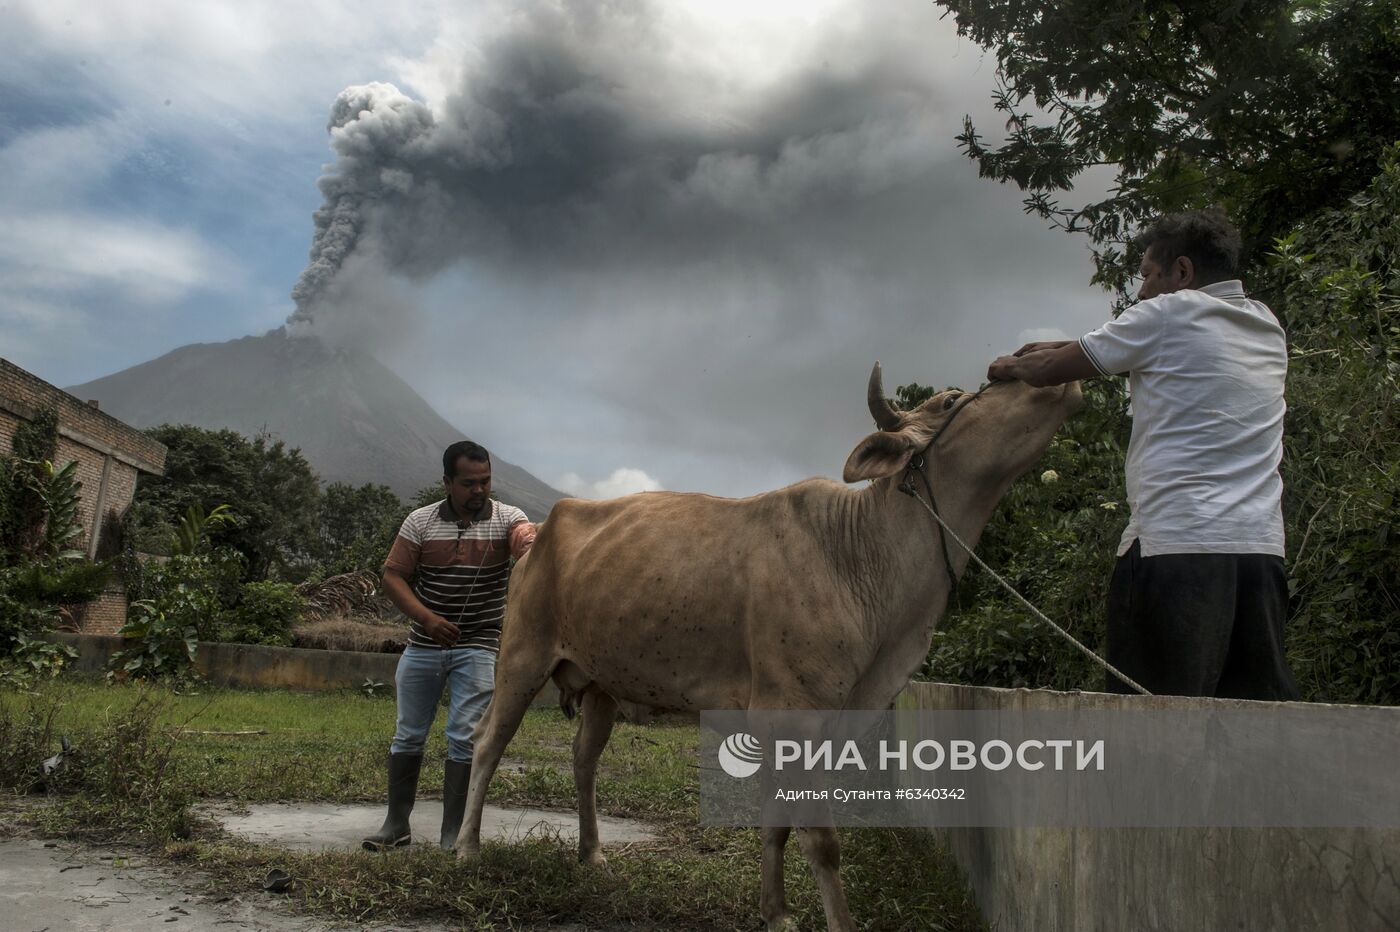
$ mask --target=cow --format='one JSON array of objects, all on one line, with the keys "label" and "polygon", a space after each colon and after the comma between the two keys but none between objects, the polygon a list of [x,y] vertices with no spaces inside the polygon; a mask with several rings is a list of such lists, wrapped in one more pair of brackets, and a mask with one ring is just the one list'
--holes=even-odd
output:
[{"label": "cow", "polygon": [[[878,361],[867,386],[867,403],[879,429],[859,442],[844,466],[844,481],[874,480],[860,489],[817,478],[743,500],[658,491],[604,501],[563,500],[555,505],[530,552],[513,570],[496,674],[495,694],[477,730],[465,821],[454,848],[461,859],[478,856],[483,803],[490,778],[537,691],[553,676],[567,705],[577,701],[582,719],[572,749],[580,819],[579,856],[585,863],[604,864],[596,823],[595,770],[619,708],[677,711],[772,709],[887,709],[926,657],[936,623],[968,555],[942,535],[930,512],[898,487],[908,478],[926,502],[931,488],[942,518],[973,547],[1002,495],[1043,453],[1057,429],[1082,400],[1078,383],[1037,389],[1020,382],[995,383],[977,395],[943,391],[908,412],[896,411],[885,396]],[[839,843],[833,828],[797,828],[799,843],[819,887],[829,930],[854,929],[839,875]],[[763,828],[760,913],[769,930],[789,927],[783,882],[783,853],[791,828]]]}]

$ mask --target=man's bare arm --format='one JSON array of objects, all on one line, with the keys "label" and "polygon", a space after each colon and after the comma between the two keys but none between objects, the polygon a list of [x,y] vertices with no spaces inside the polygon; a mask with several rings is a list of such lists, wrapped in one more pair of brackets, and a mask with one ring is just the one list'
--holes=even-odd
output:
[{"label": "man's bare arm", "polygon": [[1074,381],[1101,376],[1100,370],[1088,359],[1078,341],[1067,341],[1045,349],[1031,349],[1037,344],[1028,344],[1015,355],[999,357],[989,366],[988,379],[994,381],[1019,380],[1036,387],[1059,385]]},{"label": "man's bare arm", "polygon": [[428,609],[414,594],[406,578],[397,571],[386,567],[383,572],[383,587],[396,607],[412,620],[418,623],[425,633],[437,643],[444,647],[451,647],[456,641],[460,632],[458,626],[450,622]]}]

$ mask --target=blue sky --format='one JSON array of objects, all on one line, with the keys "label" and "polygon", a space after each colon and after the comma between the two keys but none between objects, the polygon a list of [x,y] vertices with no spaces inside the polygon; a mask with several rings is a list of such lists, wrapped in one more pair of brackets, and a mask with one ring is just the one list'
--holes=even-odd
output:
[{"label": "blue sky", "polygon": [[[1086,246],[1021,215],[1019,194],[980,179],[952,141],[966,112],[994,131],[988,98],[994,66],[925,1],[613,4],[603,22],[573,3],[427,3],[393,8],[359,3],[9,2],[0,14],[0,354],[60,385],[81,383],[189,343],[227,340],[279,326],[293,308],[288,293],[307,261],[320,174],[333,157],[325,124],[333,100],[347,86],[386,81],[441,116],[451,100],[492,79],[493,49],[538,40],[541,10],[618,41],[571,49],[652,135],[693,138],[712,127],[737,127],[755,139],[778,113],[786,126],[771,142],[785,171],[764,177],[759,205],[709,191],[733,216],[639,260],[633,243],[593,249],[589,262],[569,268],[457,249],[412,279],[384,268],[382,285],[402,298],[403,316],[376,321],[373,349],[455,424],[542,478],[587,495],[660,487],[745,495],[811,475],[833,475],[869,426],[863,403],[864,376],[879,357],[891,382],[976,383],[990,357],[1039,332],[1079,333],[1108,315],[1108,298],[1089,288]],[[717,184],[737,184],[734,157]],[[627,45],[641,21],[645,48]]]}]

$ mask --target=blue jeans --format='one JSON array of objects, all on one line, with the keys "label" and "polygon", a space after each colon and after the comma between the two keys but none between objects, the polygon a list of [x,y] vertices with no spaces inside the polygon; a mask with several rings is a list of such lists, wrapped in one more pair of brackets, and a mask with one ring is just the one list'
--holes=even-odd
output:
[{"label": "blue jeans", "polygon": [[444,688],[449,691],[449,705],[446,733],[449,760],[465,763],[472,762],[474,732],[493,695],[496,652],[479,648],[435,649],[409,645],[402,654],[395,675],[397,714],[396,730],[390,753],[421,755]]}]

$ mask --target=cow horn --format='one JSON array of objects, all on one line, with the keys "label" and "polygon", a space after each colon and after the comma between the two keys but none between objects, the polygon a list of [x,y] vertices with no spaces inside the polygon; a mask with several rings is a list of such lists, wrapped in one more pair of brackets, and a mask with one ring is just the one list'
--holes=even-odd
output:
[{"label": "cow horn", "polygon": [[889,431],[897,429],[902,420],[885,396],[882,381],[882,368],[877,360],[872,370],[868,385],[867,401],[870,412],[877,426],[884,430]]}]

